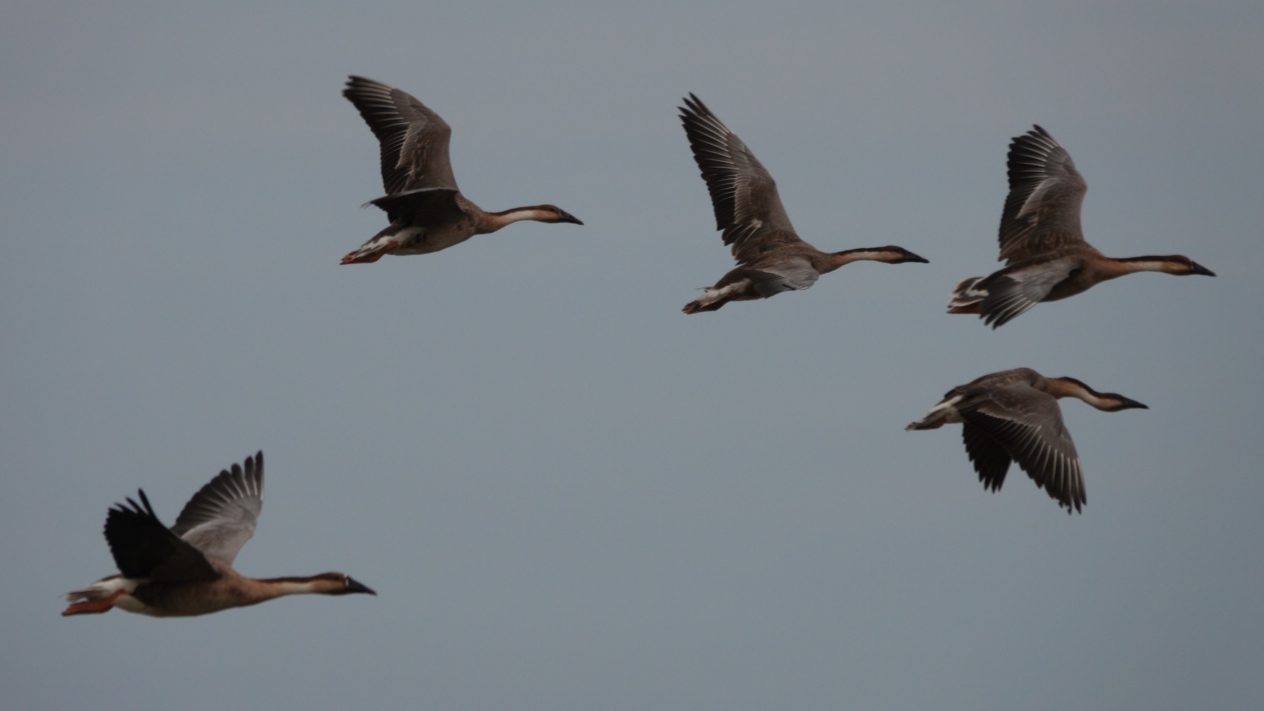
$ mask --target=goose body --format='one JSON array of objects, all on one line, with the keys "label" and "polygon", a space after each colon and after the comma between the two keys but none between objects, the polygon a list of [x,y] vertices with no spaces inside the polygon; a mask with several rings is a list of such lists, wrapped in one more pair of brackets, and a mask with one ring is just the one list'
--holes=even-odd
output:
[{"label": "goose body", "polygon": [[738,265],[682,310],[687,314],[717,310],[730,301],[764,299],[785,291],[808,289],[822,275],[854,261],[870,260],[892,264],[929,261],[903,248],[895,246],[855,249],[831,253],[821,251],[801,239],[796,233],[780,200],[774,179],[743,142],[694,95],[690,94],[684,101],[680,116],[695,159],[710,193],[717,224]]},{"label": "goose body", "polygon": [[1148,271],[1179,275],[1216,275],[1183,255],[1148,256],[1125,258],[1108,258],[1085,241],[1080,224],[1081,205],[1087,186],[1065,149],[1038,124],[1031,131],[1012,140],[1008,155],[1009,192],[1004,207],[999,231],[1000,259],[1006,261],[1006,267],[988,276],[963,279],[952,290],[948,313],[978,314],[988,324],[997,328],[1041,302],[1060,300],[1083,292],[1101,282],[1136,272]]},{"label": "goose body", "polygon": [[1075,397],[1100,410],[1111,412],[1147,406],[1116,393],[1099,393],[1075,378],[1046,378],[1030,368],[1018,368],[989,374],[953,389],[920,420],[907,425],[908,430],[935,429],[950,423],[963,423],[963,438],[967,453],[985,488],[994,491],[1000,490],[1011,462],[1015,462],[1062,507],[1079,512],[1086,501],[1081,464],[1070,434],[1065,428],[1057,399],[1065,397]]},{"label": "goose body", "polygon": [[381,169],[386,195],[369,202],[386,212],[392,223],[343,259],[342,264],[375,262],[386,254],[403,255],[433,253],[458,244],[474,235],[494,232],[512,223],[525,220],[553,223],[584,224],[570,214],[552,205],[527,206],[500,212],[486,212],[459,193],[449,158],[450,125],[411,95],[388,85],[358,76],[351,76],[342,95],[353,103],[380,142]]},{"label": "goose body", "polygon": [[239,574],[231,567],[235,556],[252,535],[263,501],[263,457],[261,452],[213,478],[186,505],[170,529],[157,518],[143,490],[139,492],[140,503],[132,499],[109,510],[104,533],[120,572],[66,595],[71,604],[62,615],[99,614],[116,607],[127,611],[157,617],[194,616],[255,604],[282,596],[307,593],[334,595],[375,592],[344,574],[332,572],[313,576],[254,579]]}]

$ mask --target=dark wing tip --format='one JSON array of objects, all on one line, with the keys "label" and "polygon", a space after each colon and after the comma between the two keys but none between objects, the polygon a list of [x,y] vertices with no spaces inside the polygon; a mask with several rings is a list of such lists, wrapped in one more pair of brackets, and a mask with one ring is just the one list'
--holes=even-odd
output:
[{"label": "dark wing tip", "polygon": [[358,88],[373,87],[394,88],[379,81],[358,75],[349,75],[345,85],[344,94]]},{"label": "dark wing tip", "polygon": [[247,476],[258,480],[261,487],[264,473],[264,463],[262,449],[256,452],[253,458],[247,457],[245,461],[245,467]]},{"label": "dark wing tip", "polygon": [[1060,146],[1056,139],[1045,129],[1038,124],[1033,124],[1033,129],[1012,138],[1010,146],[1011,150],[1011,157],[1023,152],[1035,152],[1040,155],[1050,152]]},{"label": "dark wing tip", "polygon": [[[233,463],[229,468],[223,469],[214,477],[200,488],[187,502],[171,528],[174,535],[183,536],[201,524],[215,520],[228,511],[232,511],[244,505],[258,515],[262,505],[264,485],[264,465],[263,454],[261,450],[254,455],[246,457],[242,463]],[[258,501],[257,506],[250,506],[243,503],[250,500]]]},{"label": "dark wing tip", "polygon": [[681,117],[682,121],[704,117],[713,115],[709,109],[694,93],[690,92],[687,96],[683,98],[684,106],[678,107],[681,112]]},{"label": "dark wing tip", "polygon": [[117,503],[109,510],[111,514],[117,513],[126,516],[138,516],[158,520],[155,512],[142,487],[138,491],[139,503],[134,499],[128,496],[125,500],[127,504]]}]

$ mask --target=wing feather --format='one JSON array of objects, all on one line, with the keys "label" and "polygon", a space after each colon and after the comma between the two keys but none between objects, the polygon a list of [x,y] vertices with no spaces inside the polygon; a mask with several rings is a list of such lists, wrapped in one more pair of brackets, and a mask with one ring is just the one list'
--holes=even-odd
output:
[{"label": "wing feather", "polygon": [[264,469],[262,451],[252,457],[248,457],[242,465],[234,464],[231,469],[222,471],[195,494],[181,512],[171,532],[209,556],[231,564],[240,549],[253,535],[262,506]]},{"label": "wing feather", "polygon": [[353,103],[380,143],[382,177],[386,193],[390,195],[420,188],[457,188],[449,157],[451,128],[442,118],[408,93],[377,81],[351,75],[342,94]]},{"label": "wing feather", "polygon": [[202,552],[167,528],[157,517],[144,492],[139,490],[140,504],[128,497],[127,504],[116,504],[108,513],[104,531],[113,556],[120,571],[125,577],[167,582],[207,581],[217,579],[219,575]]},{"label": "wing feather", "polygon": [[969,458],[986,490],[995,492],[1001,488],[1012,460],[1004,446],[983,429],[966,422],[962,430],[963,439]]},{"label": "wing feather", "polygon": [[1084,242],[1080,220],[1082,202],[1087,189],[1086,182],[1076,169],[1068,153],[1045,129],[1037,125],[1031,131],[1013,139],[1010,145],[1007,163],[1010,190],[1005,202],[999,230],[1000,259],[1012,264],[1059,247]]},{"label": "wing feather", "polygon": [[694,156],[711,197],[718,229],[723,231],[724,244],[731,246],[733,255],[739,264],[749,264],[773,246],[800,241],[781,202],[774,179],[743,142],[694,95],[684,98],[685,106],[680,108],[680,117]]},{"label": "wing feather", "polygon": [[1068,259],[1008,267],[987,278],[982,285],[987,293],[979,307],[985,323],[997,328],[1033,307],[1047,296],[1055,286],[1067,279],[1075,267],[1075,263]]},{"label": "wing feather", "polygon": [[1017,382],[991,390],[988,395],[961,411],[962,418],[970,425],[999,443],[1010,457],[1043,489],[1062,506],[1079,511],[1086,500],[1080,463],[1074,444],[1064,425],[1056,398],[1032,387],[1026,382]]}]

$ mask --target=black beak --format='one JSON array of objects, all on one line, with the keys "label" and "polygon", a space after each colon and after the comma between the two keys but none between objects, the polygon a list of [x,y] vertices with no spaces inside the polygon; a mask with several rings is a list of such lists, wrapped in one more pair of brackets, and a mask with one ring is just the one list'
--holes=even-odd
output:
[{"label": "black beak", "polygon": [[559,210],[559,217],[558,222],[565,223],[570,223],[579,225],[583,225],[584,223],[565,211]]},{"label": "black beak", "polygon": [[366,593],[376,596],[376,592],[359,582],[348,576],[346,580],[346,593]]},{"label": "black beak", "polygon": [[1210,276],[1216,276],[1215,273],[1208,269],[1191,260],[1190,264],[1191,268],[1191,274],[1194,274]]},{"label": "black beak", "polygon": [[922,257],[913,253],[906,251],[906,255],[903,262],[929,263],[929,260]]},{"label": "black beak", "polygon": [[1120,409],[1149,409],[1147,405],[1128,398],[1121,398],[1122,402]]}]

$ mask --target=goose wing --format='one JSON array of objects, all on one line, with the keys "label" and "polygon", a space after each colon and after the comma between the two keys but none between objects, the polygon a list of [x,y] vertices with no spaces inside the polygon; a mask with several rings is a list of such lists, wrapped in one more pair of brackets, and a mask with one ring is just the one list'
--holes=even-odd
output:
[{"label": "goose wing", "polygon": [[1010,266],[987,278],[987,295],[979,306],[986,324],[997,328],[1030,309],[1047,297],[1054,287],[1068,278],[1077,266],[1077,262],[1069,258],[1047,260],[1034,260],[1028,263]]},{"label": "goose wing", "polygon": [[1063,423],[1057,399],[1023,382],[1016,382],[997,388],[960,412],[963,419],[976,432],[972,433],[973,443],[968,439],[966,445],[976,463],[976,468],[985,484],[993,480],[998,488],[1001,480],[995,477],[1000,459],[979,441],[978,434],[982,433],[999,445],[1042,488],[1062,506],[1079,511],[1086,499],[1080,462],[1073,442]]},{"label": "goose wing", "polygon": [[1001,488],[1012,460],[1004,445],[987,433],[985,429],[973,425],[969,422],[965,422],[962,431],[963,440],[970,460],[986,490],[995,492]]},{"label": "goose wing", "polygon": [[1076,169],[1067,151],[1041,126],[1035,125],[1031,131],[1013,139],[1009,148],[1007,164],[1010,190],[1005,202],[999,231],[1000,259],[1012,264],[1059,247],[1084,242],[1080,219],[1082,201],[1087,189],[1086,182]]},{"label": "goose wing", "polygon": [[431,227],[436,227],[450,224],[454,216],[462,214],[463,210],[458,199],[459,192],[453,188],[422,188],[384,196],[371,201],[364,206],[373,205],[385,211],[392,222],[402,220],[411,225]]},{"label": "goose wing", "polygon": [[222,471],[194,495],[181,512],[171,532],[207,556],[231,564],[240,549],[253,535],[262,506],[263,486],[263,457],[261,451],[253,457],[248,457],[242,465],[234,464],[231,469]]},{"label": "goose wing", "polygon": [[120,573],[129,578],[143,578],[153,581],[176,582],[207,581],[217,579],[219,575],[202,552],[167,528],[157,517],[144,492],[139,490],[140,504],[128,497],[126,505],[118,504],[108,512],[104,533]]},{"label": "goose wing", "polygon": [[390,195],[410,190],[439,187],[457,189],[449,158],[450,126],[434,112],[406,92],[367,78],[350,76],[343,95],[354,104],[380,143],[382,176],[386,193]]},{"label": "goose wing", "polygon": [[739,264],[748,264],[763,254],[784,245],[801,242],[789,220],[779,196],[775,181],[746,145],[694,95],[684,98],[685,106],[680,108],[680,117],[694,156],[712,199],[718,230],[722,230],[724,243],[731,246],[733,255]]},{"label": "goose wing", "polygon": [[808,259],[800,257],[783,258],[772,263],[749,266],[739,266],[728,273],[710,289],[720,290],[742,282],[749,282],[749,290],[759,298],[767,298],[786,291],[807,289],[813,285],[820,275],[812,266]]}]

